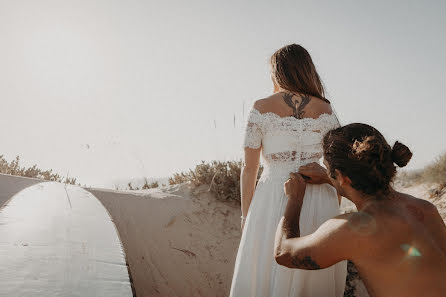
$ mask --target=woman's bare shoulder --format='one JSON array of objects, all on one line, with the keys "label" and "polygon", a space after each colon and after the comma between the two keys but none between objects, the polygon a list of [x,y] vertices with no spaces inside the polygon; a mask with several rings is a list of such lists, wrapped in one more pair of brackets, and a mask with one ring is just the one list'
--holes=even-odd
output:
[{"label": "woman's bare shoulder", "polygon": [[[330,103],[319,98],[303,94],[294,94],[293,92],[292,96],[296,98],[296,100],[299,104],[302,114],[304,118],[309,117],[313,118],[317,118],[323,114],[329,114],[333,113]],[[284,96],[289,96],[290,93],[280,92],[271,95],[265,98],[260,99],[255,101],[253,107],[261,113],[271,112],[276,114],[282,117],[290,116],[292,115],[292,111],[286,102]]]},{"label": "woman's bare shoulder", "polygon": [[286,105],[283,100],[283,93],[275,93],[269,96],[255,101],[253,107],[261,113],[265,113],[270,112],[278,114],[279,116],[283,116],[287,114],[287,109]]},{"label": "woman's bare shoulder", "polygon": [[277,104],[278,104],[281,97],[280,94],[276,93],[267,97],[256,100],[253,105],[255,109],[262,113],[272,111]]},{"label": "woman's bare shoulder", "polygon": [[308,104],[307,108],[304,109],[304,117],[306,117],[317,118],[323,114],[332,114],[333,110],[330,103],[315,97],[311,97],[310,96],[311,100],[310,104]]}]

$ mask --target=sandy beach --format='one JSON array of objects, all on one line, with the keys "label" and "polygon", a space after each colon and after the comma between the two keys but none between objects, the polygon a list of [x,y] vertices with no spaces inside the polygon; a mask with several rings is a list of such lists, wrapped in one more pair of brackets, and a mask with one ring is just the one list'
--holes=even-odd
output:
[{"label": "sandy beach", "polygon": [[[231,282],[235,258],[240,238],[239,219],[240,212],[238,204],[233,201],[219,201],[209,192],[207,186],[195,187],[185,184],[141,191],[121,191],[87,188],[107,209],[118,232],[126,254],[126,259],[137,297],[156,296],[223,296],[228,296]],[[11,197],[30,186],[44,181],[40,180],[6,175],[1,174],[0,179],[0,205],[4,205]],[[445,196],[433,199],[429,195],[429,186],[422,184],[416,186],[400,189],[405,192],[430,201],[437,205],[443,218],[446,218]],[[360,280],[354,278],[350,284],[355,287],[355,296],[361,297],[368,296]],[[343,200],[342,206],[344,210],[355,208],[348,201]]]},{"label": "sandy beach", "polygon": [[[234,202],[219,202],[207,191],[207,187],[201,187],[193,190],[187,184],[145,191],[122,192],[110,190],[88,189],[105,207],[111,216],[119,233],[125,252],[137,297],[152,296],[228,296],[234,263],[240,235],[239,224],[239,206]],[[6,175],[0,175],[0,202],[2,206],[14,195],[30,186],[44,181],[40,180]]]},{"label": "sandy beach", "polygon": [[220,202],[207,192],[207,187],[202,187],[192,191],[191,186],[183,185],[130,193],[94,189],[90,190],[103,204],[112,216],[122,240],[126,253],[137,296],[227,296],[229,291],[234,263],[240,235],[238,205],[233,202]]}]

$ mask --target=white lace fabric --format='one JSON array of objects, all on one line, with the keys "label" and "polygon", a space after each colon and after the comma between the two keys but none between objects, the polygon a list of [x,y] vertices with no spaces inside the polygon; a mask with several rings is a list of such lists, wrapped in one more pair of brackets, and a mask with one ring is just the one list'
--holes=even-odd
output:
[{"label": "white lace fabric", "polygon": [[253,107],[250,111],[245,128],[243,147],[255,149],[262,148],[262,162],[265,168],[265,172],[262,176],[262,179],[275,177],[281,179],[288,175],[292,171],[297,171],[300,166],[312,162],[317,162],[322,156],[322,140],[325,133],[332,129],[339,127],[339,121],[334,113],[330,114],[326,113],[322,114],[317,118],[309,118],[297,119],[291,116],[283,117],[271,112],[261,113]]},{"label": "white lace fabric", "polygon": [[[229,297],[340,297],[344,296],[344,291],[347,273],[347,262],[343,261],[327,268],[313,271],[296,269],[291,269],[278,265],[274,257],[274,240],[278,224],[285,211],[288,200],[284,193],[283,184],[272,180],[258,183],[247,215],[236,259]],[[307,184],[299,222],[301,236],[305,236],[314,232],[327,220],[339,214],[338,200],[335,189],[327,184],[319,185]]]},{"label": "white lace fabric", "polygon": [[[230,293],[230,297],[245,297],[249,296],[262,297],[301,297],[305,296],[322,297],[343,297],[347,269],[345,260],[327,268],[316,271],[309,271],[297,269],[291,269],[277,264],[273,254],[275,233],[279,222],[285,211],[288,199],[284,192],[284,183],[289,177],[289,173],[297,171],[300,166],[307,163],[319,160],[322,155],[322,140],[325,133],[330,130],[339,126],[336,114],[323,114],[316,119],[307,118],[303,119],[297,119],[293,117],[282,117],[270,112],[263,114],[253,108],[250,112],[246,126],[244,142],[244,147],[257,149],[261,148],[264,169],[261,177],[256,186],[246,218],[236,259]],[[336,191],[333,187],[327,184],[317,185],[308,184],[305,191],[299,223],[300,232],[303,236],[313,233],[325,221],[339,214],[339,206]]]}]

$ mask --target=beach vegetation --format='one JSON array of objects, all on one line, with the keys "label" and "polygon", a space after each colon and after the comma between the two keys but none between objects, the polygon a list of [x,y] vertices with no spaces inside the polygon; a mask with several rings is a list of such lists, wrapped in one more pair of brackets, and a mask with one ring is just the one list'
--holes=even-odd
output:
[{"label": "beach vegetation", "polygon": [[46,170],[39,169],[37,164],[30,167],[21,166],[20,162],[20,158],[18,155],[13,161],[7,161],[3,155],[0,155],[0,173],[11,175],[26,177],[31,178],[35,178],[50,181],[54,181],[68,184],[77,185],[81,185],[78,183],[76,183],[76,178],[61,175],[53,172],[52,169]]},{"label": "beach vegetation", "polygon": [[[216,160],[208,162],[203,161],[192,169],[185,172],[175,173],[168,181],[170,185],[185,183],[189,183],[197,187],[203,185],[209,185],[209,191],[213,193],[219,200],[231,200],[240,201],[240,180],[241,170],[243,166],[243,161],[239,160],[231,161],[217,161]],[[263,171],[263,167],[261,165],[257,178],[258,179]]]}]

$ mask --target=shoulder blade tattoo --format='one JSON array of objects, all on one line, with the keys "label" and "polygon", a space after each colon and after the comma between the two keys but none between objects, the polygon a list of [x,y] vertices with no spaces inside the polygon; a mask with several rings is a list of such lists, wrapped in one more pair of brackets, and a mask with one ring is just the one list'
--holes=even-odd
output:
[{"label": "shoulder blade tattoo", "polygon": [[283,98],[285,102],[293,111],[293,116],[296,117],[297,117],[297,103],[292,100],[293,94],[289,93],[284,93],[282,98]]},{"label": "shoulder blade tattoo", "polygon": [[293,116],[298,119],[302,119],[305,113],[304,109],[310,101],[311,99],[309,95],[303,94],[298,95],[300,96],[302,100],[299,105],[298,100],[294,101],[293,101],[292,97],[295,95],[291,93],[284,93],[282,97],[284,101],[293,111]]},{"label": "shoulder blade tattoo", "polygon": [[297,113],[297,118],[302,119],[305,113],[304,109],[308,103],[309,103],[311,99],[309,95],[303,94],[300,95],[300,96],[302,100],[300,105],[298,106]]}]

